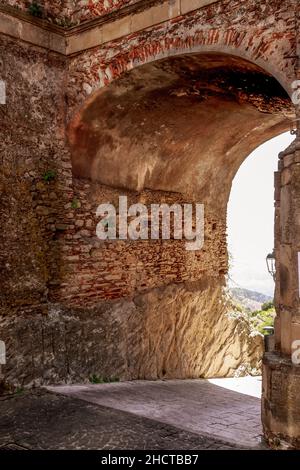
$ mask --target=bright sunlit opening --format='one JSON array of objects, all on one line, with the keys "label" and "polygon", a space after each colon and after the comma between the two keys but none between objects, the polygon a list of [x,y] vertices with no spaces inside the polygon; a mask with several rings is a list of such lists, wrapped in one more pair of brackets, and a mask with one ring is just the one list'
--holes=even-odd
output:
[{"label": "bright sunlit opening", "polygon": [[272,252],[274,244],[274,173],[277,169],[279,153],[287,148],[294,138],[290,133],[285,133],[267,142],[254,151],[241,166],[234,180],[228,206],[228,218],[227,222],[228,244],[230,259],[229,287],[239,287],[259,292],[273,297],[274,291],[274,282],[267,270],[266,261],[267,254]]}]

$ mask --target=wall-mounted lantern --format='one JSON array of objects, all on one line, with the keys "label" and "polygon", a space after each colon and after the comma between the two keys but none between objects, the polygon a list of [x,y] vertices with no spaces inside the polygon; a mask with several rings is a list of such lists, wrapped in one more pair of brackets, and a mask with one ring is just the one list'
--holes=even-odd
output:
[{"label": "wall-mounted lantern", "polygon": [[293,135],[297,135],[297,132],[298,122],[300,122],[300,119],[298,118],[297,118],[293,120],[290,120],[290,134]]},{"label": "wall-mounted lantern", "polygon": [[266,259],[267,267],[269,273],[273,278],[273,279],[275,283],[276,275],[276,267],[275,256],[275,252],[273,249],[273,252],[267,255]]}]

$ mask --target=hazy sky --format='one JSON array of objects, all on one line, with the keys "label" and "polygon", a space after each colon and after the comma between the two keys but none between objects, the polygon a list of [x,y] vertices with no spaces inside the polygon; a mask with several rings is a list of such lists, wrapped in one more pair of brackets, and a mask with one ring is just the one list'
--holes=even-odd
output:
[{"label": "hazy sky", "polygon": [[272,251],[274,243],[274,172],[277,168],[278,153],[283,150],[292,142],[293,138],[289,132],[269,141],[261,146],[250,155],[241,166],[234,180],[228,207],[228,245],[231,256],[230,285],[258,291],[270,295],[274,294],[274,283],[266,267],[266,255]]}]

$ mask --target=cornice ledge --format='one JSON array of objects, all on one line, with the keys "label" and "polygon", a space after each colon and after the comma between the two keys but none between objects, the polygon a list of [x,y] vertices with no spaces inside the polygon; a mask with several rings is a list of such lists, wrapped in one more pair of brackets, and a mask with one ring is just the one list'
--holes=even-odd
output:
[{"label": "cornice ledge", "polygon": [[39,18],[34,17],[15,8],[0,5],[0,34],[6,35],[32,44],[64,55],[66,54],[66,40],[64,32],[64,28],[54,25],[47,21]]},{"label": "cornice ledge", "polygon": [[135,4],[124,7],[119,10],[91,20],[87,20],[78,25],[64,28],[44,19],[34,17],[27,13],[12,7],[0,5],[0,33],[47,49],[65,55],[77,54],[83,51],[157,25],[174,19],[195,10],[203,8],[221,0],[172,0],[141,0]]}]

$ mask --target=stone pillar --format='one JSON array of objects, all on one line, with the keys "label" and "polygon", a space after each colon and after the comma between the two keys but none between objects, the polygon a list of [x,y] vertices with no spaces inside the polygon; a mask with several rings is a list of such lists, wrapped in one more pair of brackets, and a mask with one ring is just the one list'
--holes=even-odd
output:
[{"label": "stone pillar", "polygon": [[275,175],[275,240],[276,262],[276,282],[275,299],[277,314],[275,325],[275,351],[264,355],[263,379],[262,415],[265,437],[271,446],[282,448],[300,448],[300,279],[299,274],[300,252],[300,137],[299,106],[296,106],[297,124],[296,138],[289,148],[279,155],[279,166],[278,171]]}]

